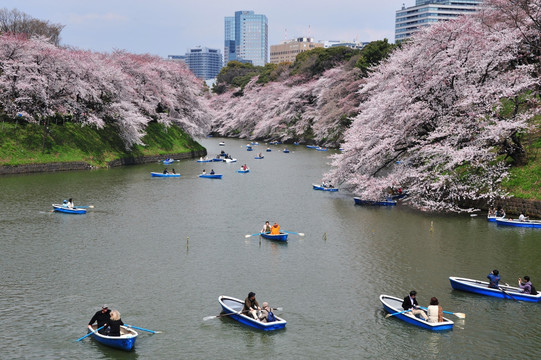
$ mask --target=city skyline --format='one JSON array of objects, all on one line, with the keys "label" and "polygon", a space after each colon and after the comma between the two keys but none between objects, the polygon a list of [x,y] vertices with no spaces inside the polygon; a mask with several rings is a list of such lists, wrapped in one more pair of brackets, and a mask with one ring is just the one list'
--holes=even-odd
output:
[{"label": "city skyline", "polygon": [[265,14],[268,19],[269,46],[280,43],[285,40],[303,36],[309,36],[317,40],[345,40],[372,41],[386,38],[394,42],[395,12],[401,8],[404,2],[407,6],[413,6],[415,1],[385,0],[377,3],[366,0],[342,0],[330,7],[327,3],[319,0],[291,2],[280,0],[272,2],[243,0],[196,2],[165,0],[155,0],[151,2],[140,0],[97,0],[90,2],[67,0],[52,0],[45,2],[41,0],[4,0],[1,6],[9,10],[16,9],[36,18],[66,25],[61,33],[61,45],[67,45],[82,49],[103,52],[110,52],[117,49],[135,53],[149,53],[165,58],[171,54],[184,54],[187,48],[199,46],[223,49],[224,39],[224,17],[231,15],[236,11],[251,10],[258,14]]}]

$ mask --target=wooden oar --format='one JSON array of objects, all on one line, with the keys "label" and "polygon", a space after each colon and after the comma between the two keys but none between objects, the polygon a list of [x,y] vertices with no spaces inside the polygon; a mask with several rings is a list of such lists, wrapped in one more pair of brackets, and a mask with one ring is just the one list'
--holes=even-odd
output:
[{"label": "wooden oar", "polygon": [[75,341],[80,341],[85,338],[102,329],[106,325],[102,326],[95,330],[91,330],[93,331],[80,338]]},{"label": "wooden oar", "polygon": [[400,311],[402,312],[391,313],[386,315],[385,318],[388,318],[392,316],[400,314],[411,311],[413,309],[407,309],[409,310]]},{"label": "wooden oar", "polygon": [[157,333],[163,333],[160,331],[155,331],[131,325],[125,324],[125,326],[136,329],[149,332],[154,334]]},{"label": "wooden oar", "polygon": [[301,233],[289,231],[282,230],[282,232],[284,232],[290,234],[296,234],[300,236],[305,236],[305,234],[303,233]]},{"label": "wooden oar", "polygon": [[[461,319],[464,319],[466,317],[465,313],[453,312],[446,311],[442,310],[443,313],[454,315]],[[425,307],[419,307],[425,310],[429,310]]]},{"label": "wooden oar", "polygon": [[245,238],[248,238],[254,236],[260,235],[262,233],[257,232],[259,233],[249,234],[245,235]]},{"label": "wooden oar", "polygon": [[[204,321],[207,321],[212,319],[224,317],[232,315],[239,315],[245,312],[246,311],[242,311],[240,312],[236,312],[230,313],[214,316],[208,316],[203,318]],[[283,311],[283,309],[282,307],[279,307],[275,308],[271,308],[271,310]]]},{"label": "wooden oar", "polygon": [[497,288],[504,293],[504,294],[508,296],[515,301],[518,301],[516,302],[520,301],[518,300],[504,290],[500,287]]}]

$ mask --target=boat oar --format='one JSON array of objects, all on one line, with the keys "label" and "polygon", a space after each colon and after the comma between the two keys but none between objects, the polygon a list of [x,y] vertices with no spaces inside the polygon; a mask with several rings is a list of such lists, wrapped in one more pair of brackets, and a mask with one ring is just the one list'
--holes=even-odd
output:
[{"label": "boat oar", "polygon": [[102,326],[96,329],[97,330],[91,330],[93,331],[80,338],[75,341],[80,341],[85,338],[91,335],[97,331],[98,331],[105,327],[105,326],[106,325]]},{"label": "boat oar", "polygon": [[249,234],[245,235],[245,238],[248,238],[254,236],[260,235],[262,233],[256,233],[252,234]]},{"label": "boat oar", "polygon": [[[203,318],[204,321],[207,321],[212,319],[224,317],[232,315],[238,315],[243,313],[246,311],[242,311],[240,312],[236,312],[230,313],[214,316],[208,316]],[[271,308],[271,310],[283,311],[283,309],[282,307],[279,307],[275,308]]]},{"label": "boat oar", "polygon": [[76,206],[73,208],[94,208],[94,207],[93,205],[90,205],[86,206]]},{"label": "boat oar", "polygon": [[[454,315],[461,319],[464,319],[466,317],[465,313],[453,312],[446,311],[442,310],[443,313]],[[429,310],[425,307],[419,307],[425,310]]]},{"label": "boat oar", "polygon": [[516,302],[520,301],[518,300],[504,290],[500,287],[497,288],[504,293],[504,294],[508,296],[515,301],[518,301]]},{"label": "boat oar", "polygon": [[149,332],[154,334],[155,333],[163,333],[160,331],[155,331],[139,327],[131,325],[129,325],[125,324],[125,326],[136,329]]},{"label": "boat oar", "polygon": [[413,309],[407,309],[409,310],[400,311],[402,312],[391,313],[386,315],[385,318],[388,318],[392,316],[401,314],[407,312],[411,311]]},{"label": "boat oar", "polygon": [[281,230],[284,232],[290,234],[296,234],[300,236],[304,236],[306,234],[302,233],[301,233],[289,231]]}]

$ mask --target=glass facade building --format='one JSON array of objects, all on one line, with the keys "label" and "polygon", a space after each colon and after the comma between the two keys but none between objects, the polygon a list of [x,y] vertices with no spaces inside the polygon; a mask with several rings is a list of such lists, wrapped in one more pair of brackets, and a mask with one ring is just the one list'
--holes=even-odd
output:
[{"label": "glass facade building", "polygon": [[264,66],[268,61],[268,21],[266,16],[261,14],[255,14],[254,11],[236,11],[234,17],[225,17],[224,26],[224,48],[225,62],[234,60],[242,62],[249,62],[256,66]]},{"label": "glass facade building", "polygon": [[207,80],[216,78],[218,74],[223,66],[223,61],[221,51],[222,50],[203,47],[198,47],[189,49],[185,55],[185,61],[188,65],[190,69],[195,75],[197,77],[201,79]]},{"label": "glass facade building", "polygon": [[416,5],[408,8],[404,7],[400,10],[396,11],[395,28],[395,41],[402,41],[409,38],[424,27],[425,27],[440,21],[446,21],[461,15],[468,14],[478,11],[479,7],[482,3],[482,0],[416,0]]}]

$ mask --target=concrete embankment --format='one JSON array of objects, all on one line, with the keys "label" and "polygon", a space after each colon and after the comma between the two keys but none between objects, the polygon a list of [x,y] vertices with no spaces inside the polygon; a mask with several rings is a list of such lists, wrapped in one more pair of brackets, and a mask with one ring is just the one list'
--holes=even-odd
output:
[{"label": "concrete embankment", "polygon": [[[507,199],[499,199],[493,202],[494,207],[498,208],[499,207],[503,208],[508,218],[511,215],[518,217],[521,212],[533,219],[541,219],[541,201],[513,198]],[[480,200],[478,201],[468,201],[461,204],[466,207],[470,207],[480,209],[484,211],[488,211],[489,206],[486,200]]]},{"label": "concrete embankment", "polygon": [[[0,165],[0,175],[33,173],[44,172],[75,171],[76,170],[88,170],[93,169],[91,165],[85,162],[58,162],[56,163],[26,164],[22,165]],[[206,150],[202,150],[183,153],[165,154],[149,156],[145,156],[131,157],[114,160],[108,163],[108,167],[112,167],[152,163],[158,162],[167,158],[171,158],[179,160],[197,158],[208,155],[207,154]]]}]

